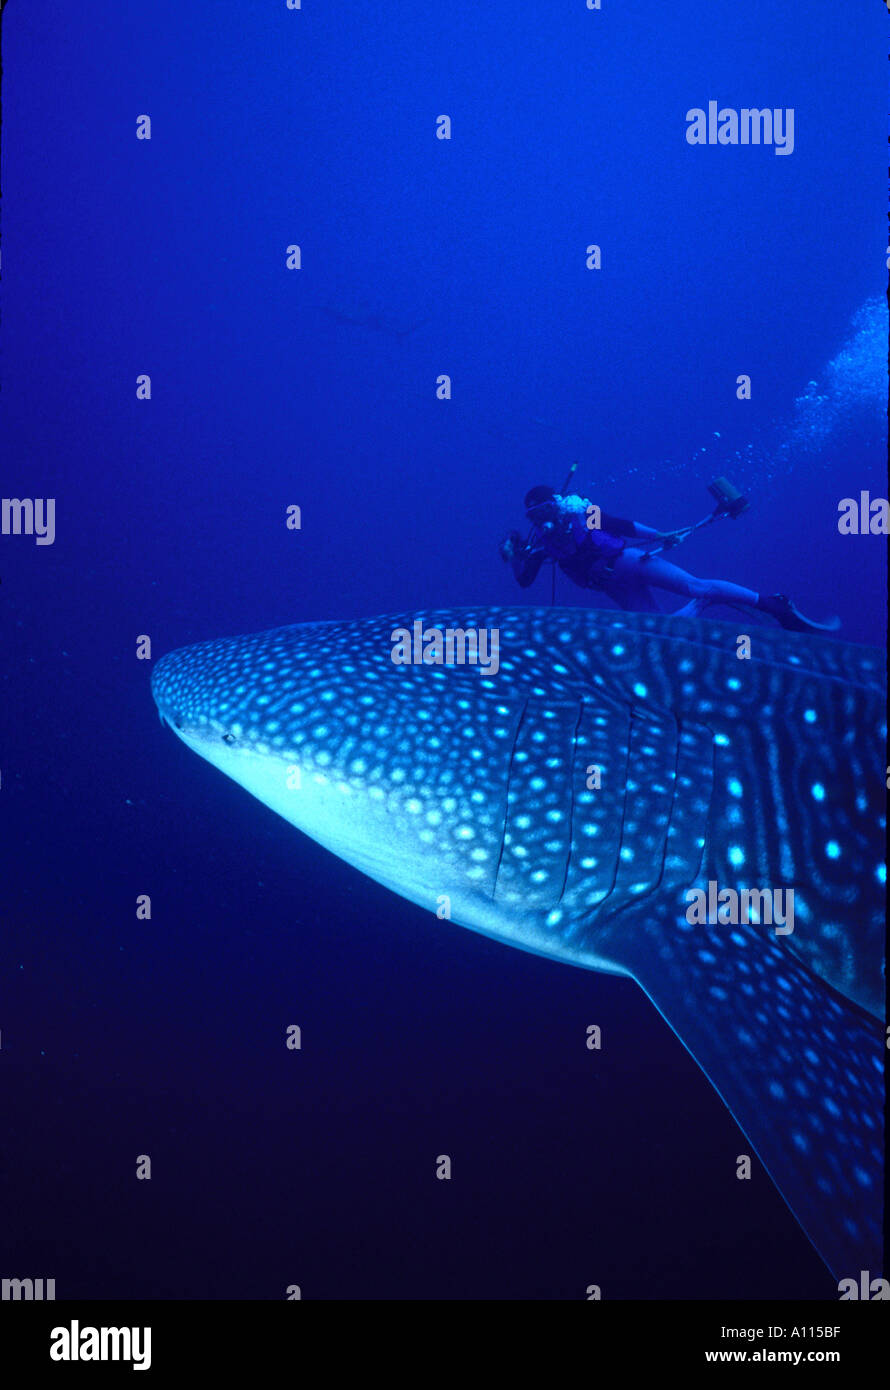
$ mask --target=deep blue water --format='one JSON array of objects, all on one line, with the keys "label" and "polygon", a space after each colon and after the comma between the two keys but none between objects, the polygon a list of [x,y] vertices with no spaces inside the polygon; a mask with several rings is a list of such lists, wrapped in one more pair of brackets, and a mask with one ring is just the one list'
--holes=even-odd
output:
[{"label": "deep blue water", "polygon": [[[3,610],[2,1275],[55,1277],[58,1297],[279,1299],[296,1282],[306,1298],[574,1299],[596,1282],[610,1298],[832,1298],[837,1287],[765,1176],[728,1183],[739,1131],[696,1066],[635,984],[524,955],[420,911],[338,862],[191,754],[158,724],[136,638],[149,634],[155,656],[188,642],[291,622],[447,605],[549,601],[549,578],[521,594],[496,552],[531,483],[558,483],[576,458],[578,485],[610,511],[668,528],[706,513],[708,481],[722,473],[751,495],[752,511],[687,543],[676,561],[765,591],[786,590],[815,615],[838,613],[847,641],[883,642],[886,542],[837,534],[840,497],[886,494],[886,133],[883,122],[887,19],[880,4],[777,0],[535,6],[310,4],[156,3],[148,7],[13,0],[3,18],[1,432],[3,496],[56,497],[56,543],[1,537]],[[707,103],[795,108],[795,152],[687,145],[684,113]],[[438,1153],[454,1155],[455,1181],[433,1180]],[[601,1056],[583,1046],[591,1021],[609,1042]],[[302,1052],[284,1049],[287,1024],[302,1026]],[[138,893],[152,895],[152,921],[135,920]],[[602,245],[602,270],[584,268],[587,244]],[[302,531],[285,529],[285,507],[302,507]],[[141,1153],[152,1155],[152,1182],[133,1176]],[[751,375],[752,400],[735,399],[738,373]],[[151,374],[152,400],[136,400],[138,374]],[[302,269],[285,269],[288,244],[301,245]],[[454,121],[451,141],[434,138],[441,113]],[[561,578],[557,601],[588,603]],[[440,372],[454,381],[450,402],[434,393]],[[135,139],[140,114],[152,117],[152,140]]]}]

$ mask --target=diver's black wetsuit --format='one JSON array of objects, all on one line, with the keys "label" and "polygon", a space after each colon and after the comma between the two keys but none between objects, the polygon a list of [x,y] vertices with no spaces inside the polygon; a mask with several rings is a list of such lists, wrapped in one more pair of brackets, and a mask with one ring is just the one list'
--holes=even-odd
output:
[{"label": "diver's black wetsuit", "polygon": [[529,587],[534,581],[545,559],[554,559],[561,569],[574,583],[583,588],[602,589],[613,573],[615,562],[625,549],[626,540],[637,537],[635,522],[601,513],[599,529],[579,528],[573,525],[565,539],[546,540],[522,549],[514,554],[512,561],[513,572],[521,587]]}]

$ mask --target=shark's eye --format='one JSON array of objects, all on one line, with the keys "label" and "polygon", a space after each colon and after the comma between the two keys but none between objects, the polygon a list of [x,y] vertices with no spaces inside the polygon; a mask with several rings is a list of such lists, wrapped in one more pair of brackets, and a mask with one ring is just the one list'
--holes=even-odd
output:
[{"label": "shark's eye", "polygon": [[224,742],[231,744],[236,741],[235,735],[227,731],[222,737]]}]

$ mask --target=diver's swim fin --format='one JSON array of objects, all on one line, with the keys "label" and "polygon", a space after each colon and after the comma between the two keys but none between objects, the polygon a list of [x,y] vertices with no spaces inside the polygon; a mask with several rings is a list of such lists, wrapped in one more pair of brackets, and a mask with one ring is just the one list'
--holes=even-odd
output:
[{"label": "diver's swim fin", "polygon": [[785,594],[774,595],[760,595],[757,604],[757,608],[775,618],[784,629],[803,632],[822,631],[834,631],[840,628],[840,621],[836,616],[824,623],[819,623],[805,617]]}]

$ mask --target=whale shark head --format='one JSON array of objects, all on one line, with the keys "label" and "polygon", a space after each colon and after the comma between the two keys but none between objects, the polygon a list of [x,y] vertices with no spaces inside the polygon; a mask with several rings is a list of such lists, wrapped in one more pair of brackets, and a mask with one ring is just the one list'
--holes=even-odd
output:
[{"label": "whale shark head", "polygon": [[[571,748],[583,673],[562,664],[555,673],[543,644],[536,660],[541,681],[528,686],[528,673],[536,669],[527,633],[513,657],[493,661],[501,628],[479,621],[490,614],[389,616],[360,623],[309,623],[242,637],[198,644],[165,656],[154,670],[153,693],[161,715],[187,745],[305,833],[382,884],[433,912],[446,896],[453,919],[522,948],[604,969],[623,969],[598,955],[590,936],[572,943],[568,919],[558,906],[565,886],[567,847],[572,829]],[[597,856],[582,855],[588,901],[609,896],[614,868],[609,852]],[[576,814],[586,809],[592,822],[575,833],[598,835],[597,817],[609,813],[617,830],[619,808],[582,786],[574,795]],[[450,645],[464,661],[446,661],[451,635],[460,634]]]},{"label": "whale shark head", "polygon": [[[423,908],[515,946],[589,968],[631,975],[639,982],[720,1092],[815,1245],[835,1273],[880,1267],[880,1109],[883,880],[882,661],[874,651],[758,628],[740,657],[739,635],[731,624],[582,610],[481,608],[405,614],[357,621],[301,624],[254,635],[200,643],[162,657],[155,668],[152,691],[162,718],[187,745],[331,852]],[[691,899],[713,902],[718,891],[730,902],[721,919],[691,915]],[[732,902],[757,890],[760,909],[733,915]]]}]

